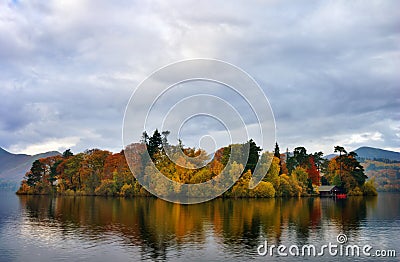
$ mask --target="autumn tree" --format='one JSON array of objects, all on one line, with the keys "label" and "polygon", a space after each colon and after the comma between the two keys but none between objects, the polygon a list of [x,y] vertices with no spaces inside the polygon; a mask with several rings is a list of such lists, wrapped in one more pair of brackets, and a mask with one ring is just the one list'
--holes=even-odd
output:
[{"label": "autumn tree", "polygon": [[302,191],[302,189],[299,185],[296,179],[285,174],[282,174],[279,178],[279,187],[277,191],[277,195],[283,197],[289,197],[300,196]]},{"label": "autumn tree", "polygon": [[84,159],[82,163],[79,171],[81,175],[81,181],[84,192],[89,194],[94,193],[95,189],[101,184],[101,176],[103,173],[104,163],[107,157],[111,154],[109,151],[106,151],[95,149],[85,151]]},{"label": "autumn tree", "polygon": [[120,191],[123,185],[128,184],[126,185],[131,185],[135,183],[135,178],[130,170],[125,158],[124,151],[119,152],[121,153],[111,154],[107,156],[104,162],[104,166],[103,173],[101,179],[104,180],[108,180],[113,181],[116,191]]},{"label": "autumn tree", "polygon": [[339,146],[335,146],[334,149],[334,153],[339,152],[339,159],[340,171],[339,176],[341,180],[342,177],[342,153],[347,154],[346,149],[345,151],[344,147]]},{"label": "autumn tree", "polygon": [[[271,164],[268,169],[266,174],[263,179],[263,181],[272,183],[272,184],[277,192],[278,191],[279,185],[279,175],[280,171],[279,160],[277,157],[273,157]],[[269,153],[264,153],[261,158],[261,167],[264,168],[264,173],[265,171],[264,164],[266,168],[267,166],[267,161],[263,161],[265,157],[266,160],[269,156],[267,154]]]},{"label": "autumn tree", "polygon": [[[231,189],[230,197],[231,196],[237,198],[239,198],[249,196],[249,184],[251,177],[251,172],[249,168],[247,171],[248,172],[243,173],[240,177],[235,183]],[[233,170],[237,167],[232,167]],[[235,171],[231,171],[234,172],[236,172]]]},{"label": "autumn tree", "polygon": [[257,198],[271,198],[275,197],[275,191],[276,193],[274,186],[269,182],[262,181],[253,189],[252,196],[253,196]]},{"label": "autumn tree", "polygon": [[58,165],[62,162],[63,158],[63,157],[56,155],[58,156],[52,156],[44,158],[43,158],[39,160],[42,165],[43,171],[42,182],[50,186],[51,187],[53,186],[53,182],[56,181],[57,177],[57,169]]},{"label": "autumn tree", "polygon": [[330,160],[328,165],[327,172],[326,176],[330,183],[342,188],[345,192],[352,193],[357,192],[356,194],[362,193],[361,189],[365,182],[367,177],[364,173],[364,169],[357,159],[357,154],[354,152],[347,153],[347,152],[343,147],[335,146],[335,152],[339,152],[339,156],[336,157]]},{"label": "autumn tree", "polygon": [[57,173],[61,179],[61,191],[63,191],[67,189],[74,190],[80,190],[80,189],[82,185],[81,180],[81,165],[83,161],[84,157],[84,156],[85,155],[82,153],[75,155],[65,160],[57,166]]},{"label": "autumn tree", "polygon": [[309,159],[309,164],[307,169],[308,177],[311,179],[312,183],[313,184],[319,186],[320,184],[320,173],[318,170],[316,165],[314,161],[314,157],[312,156],[310,156]]},{"label": "autumn tree", "polygon": [[312,184],[310,188],[309,183],[311,180],[306,169],[302,167],[298,166],[293,171],[290,177],[292,186],[292,188],[294,184],[299,194],[306,195],[306,193],[312,193]]}]

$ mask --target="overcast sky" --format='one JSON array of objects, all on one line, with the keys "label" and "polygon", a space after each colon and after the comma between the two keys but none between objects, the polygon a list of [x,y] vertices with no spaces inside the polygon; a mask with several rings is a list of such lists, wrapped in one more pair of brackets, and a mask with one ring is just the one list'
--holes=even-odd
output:
[{"label": "overcast sky", "polygon": [[[75,153],[94,147],[118,152],[123,148],[121,136],[123,115],[130,96],[140,82],[160,67],[179,60],[202,57],[224,60],[243,69],[257,81],[269,99],[276,120],[276,136],[282,150],[304,145],[310,152],[322,150],[326,154],[332,153],[334,145],[341,145],[351,151],[363,145],[400,151],[400,1],[236,1],[227,6],[225,1],[98,1],[69,0],[65,1],[15,1],[0,1],[0,146],[12,152],[32,154],[52,150],[62,151],[70,147]],[[188,129],[192,135],[203,136],[207,128]],[[224,93],[228,102],[230,96]]]}]

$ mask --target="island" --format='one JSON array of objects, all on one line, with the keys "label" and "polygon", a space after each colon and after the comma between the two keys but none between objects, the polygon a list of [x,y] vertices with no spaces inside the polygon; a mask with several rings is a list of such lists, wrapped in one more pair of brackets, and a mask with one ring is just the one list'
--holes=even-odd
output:
[{"label": "island", "polygon": [[[373,179],[368,180],[363,167],[358,160],[356,152],[347,152],[342,146],[337,146],[333,149],[340,154],[329,159],[323,157],[323,152],[308,153],[305,147],[296,147],[293,152],[281,153],[277,142],[273,152],[264,152],[252,139],[242,144],[231,145],[221,148],[211,155],[203,150],[184,146],[181,141],[176,145],[169,145],[167,138],[169,131],[160,132],[156,129],[151,136],[144,132],[140,143],[133,143],[119,153],[113,153],[106,150],[92,149],[75,155],[68,149],[61,155],[45,157],[34,161],[31,168],[25,175],[17,194],[74,195],[72,196],[87,195],[128,197],[139,196],[152,196],[137,180],[137,175],[149,173],[149,166],[154,165],[163,175],[172,180],[187,184],[195,184],[204,182],[214,178],[222,172],[234,173],[240,172],[238,179],[221,197],[234,198],[263,198],[286,197],[323,196],[350,196],[377,195]],[[248,159],[245,165],[234,162],[229,164],[232,148],[248,148]],[[169,159],[162,145],[168,145],[173,152],[182,152],[189,158],[177,157],[183,165],[178,165]],[[266,175],[254,189],[249,189],[249,183],[259,161],[259,171]],[[209,161],[203,167],[196,169],[187,169],[183,167],[187,159],[199,162]],[[165,186],[161,183],[154,183],[154,190],[161,195],[166,191]],[[126,159],[130,160],[129,166]]]}]

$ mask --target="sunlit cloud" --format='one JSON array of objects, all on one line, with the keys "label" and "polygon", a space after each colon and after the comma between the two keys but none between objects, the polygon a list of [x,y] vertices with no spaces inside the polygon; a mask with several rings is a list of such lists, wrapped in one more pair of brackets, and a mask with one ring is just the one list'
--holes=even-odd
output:
[{"label": "sunlit cloud", "polygon": [[80,137],[65,137],[67,138],[55,139],[50,139],[46,140],[41,143],[33,144],[27,145],[29,146],[21,145],[13,145],[10,149],[10,151],[17,153],[23,153],[31,155],[33,155],[45,152],[52,151],[57,151],[62,152],[74,146],[80,141]]}]

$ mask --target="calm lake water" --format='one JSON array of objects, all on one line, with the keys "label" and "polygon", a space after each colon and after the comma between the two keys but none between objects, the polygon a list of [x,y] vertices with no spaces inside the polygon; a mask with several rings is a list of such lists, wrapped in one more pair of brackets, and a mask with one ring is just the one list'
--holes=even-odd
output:
[{"label": "calm lake water", "polygon": [[[377,197],[366,198],[355,197],[344,200],[309,198],[294,199],[232,200],[217,199],[206,203],[194,205],[184,205],[172,204],[159,199],[147,198],[130,199],[95,197],[60,197],[54,198],[43,196],[17,196],[11,192],[0,192],[0,261],[171,261],[243,261],[252,260],[261,261],[294,260],[329,261],[347,260],[378,261],[400,261],[400,194],[382,193]],[[346,234],[348,240],[347,244],[364,246],[369,243],[373,248],[371,253],[377,249],[388,250],[396,250],[397,257],[393,258],[343,257],[333,257],[326,251],[324,257],[300,257],[258,256],[257,247],[267,241],[268,245],[296,245],[300,247],[309,244],[319,247],[330,242],[338,244],[336,237],[340,233]]]}]

